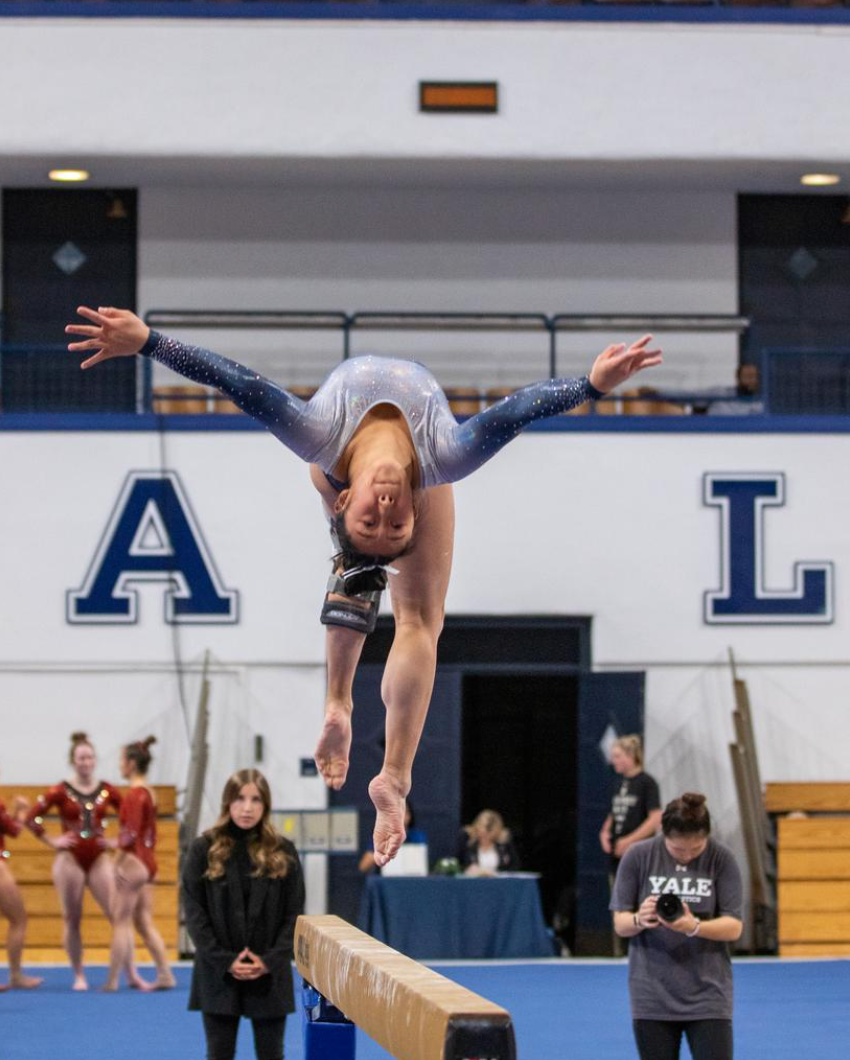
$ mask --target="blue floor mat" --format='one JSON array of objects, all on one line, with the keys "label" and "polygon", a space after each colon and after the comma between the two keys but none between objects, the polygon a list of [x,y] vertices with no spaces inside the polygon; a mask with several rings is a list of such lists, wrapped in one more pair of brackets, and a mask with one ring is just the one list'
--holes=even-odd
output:
[{"label": "blue floor mat", "polygon": [[[105,968],[90,969],[91,992],[77,995],[70,991],[70,972],[64,968],[43,968],[45,983],[38,991],[0,993],[0,1060],[91,1060],[93,1054],[130,1060],[202,1060],[204,1053],[200,1015],[186,1011],[190,969],[177,968],[178,989],[144,996],[128,989],[110,996],[96,992],[106,975]],[[632,1041],[624,963],[588,964],[577,961],[546,964],[437,966],[438,971],[510,1009],[514,1019],[520,1060],[633,1060],[636,1056]],[[848,1060],[850,1056],[850,961],[798,962],[737,962],[735,966],[736,1003],[735,1028],[736,1060]],[[303,1060],[300,1036],[300,1017],[288,1019],[286,1049],[287,1060]],[[389,1055],[358,1031],[358,1060],[382,1060]],[[251,1060],[253,1053],[250,1028],[242,1027],[236,1060]],[[690,1055],[684,1046],[682,1060]]]}]

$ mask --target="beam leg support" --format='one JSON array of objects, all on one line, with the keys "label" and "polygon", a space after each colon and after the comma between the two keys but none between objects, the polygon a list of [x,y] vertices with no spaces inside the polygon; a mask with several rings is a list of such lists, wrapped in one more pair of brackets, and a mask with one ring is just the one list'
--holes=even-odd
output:
[{"label": "beam leg support", "polygon": [[302,980],[302,1020],[304,1060],[355,1060],[355,1025],[305,980]]}]

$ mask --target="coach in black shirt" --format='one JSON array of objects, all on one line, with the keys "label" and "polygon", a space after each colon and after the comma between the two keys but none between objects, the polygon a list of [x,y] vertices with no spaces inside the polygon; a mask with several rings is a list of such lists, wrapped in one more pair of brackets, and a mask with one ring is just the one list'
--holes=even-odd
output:
[{"label": "coach in black shirt", "polygon": [[620,777],[613,794],[611,811],[604,821],[600,834],[600,845],[609,856],[611,877],[615,876],[620,861],[628,848],[635,843],[655,835],[660,827],[662,814],[658,784],[653,777],[643,771],[643,753],[641,737],[635,735],[626,735],[618,738],[614,743],[611,754],[611,766]]}]

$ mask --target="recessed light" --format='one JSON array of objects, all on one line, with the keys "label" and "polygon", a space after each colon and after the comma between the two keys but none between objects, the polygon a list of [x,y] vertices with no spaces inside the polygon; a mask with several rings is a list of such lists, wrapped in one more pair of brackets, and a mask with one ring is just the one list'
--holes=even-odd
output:
[{"label": "recessed light", "polygon": [[81,169],[54,169],[49,172],[48,176],[51,181],[62,182],[82,182],[88,180],[90,175],[89,172]]},{"label": "recessed light", "polygon": [[809,173],[803,175],[800,179],[801,184],[808,186],[828,186],[838,184],[841,179],[839,175],[827,173]]}]

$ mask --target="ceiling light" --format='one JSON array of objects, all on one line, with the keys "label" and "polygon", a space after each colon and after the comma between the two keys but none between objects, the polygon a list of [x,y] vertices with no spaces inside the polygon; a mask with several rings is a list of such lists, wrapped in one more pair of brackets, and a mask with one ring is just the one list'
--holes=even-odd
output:
[{"label": "ceiling light", "polygon": [[837,174],[823,173],[809,173],[803,175],[800,179],[801,184],[808,186],[828,186],[838,184],[841,179]]},{"label": "ceiling light", "polygon": [[89,172],[81,169],[54,169],[49,172],[48,176],[51,181],[64,182],[82,182],[88,180],[90,175]]}]

